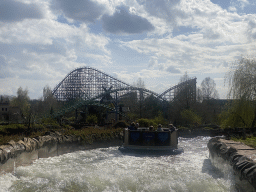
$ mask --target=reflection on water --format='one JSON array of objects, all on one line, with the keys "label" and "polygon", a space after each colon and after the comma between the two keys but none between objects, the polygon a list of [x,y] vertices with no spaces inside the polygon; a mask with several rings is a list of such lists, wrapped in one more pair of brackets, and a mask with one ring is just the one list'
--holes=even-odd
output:
[{"label": "reflection on water", "polygon": [[184,147],[184,153],[176,156],[172,155],[161,156],[129,155],[122,154],[117,147],[103,148],[86,151],[80,151],[50,158],[40,159],[36,160],[32,165],[16,168],[14,173],[0,174],[0,191],[71,191],[155,191],[192,192],[215,192],[236,191],[233,182],[232,174],[225,176],[212,166],[211,162],[208,158],[209,154],[207,147],[209,137],[196,137],[198,138],[187,139],[181,138],[179,141],[179,147]]}]

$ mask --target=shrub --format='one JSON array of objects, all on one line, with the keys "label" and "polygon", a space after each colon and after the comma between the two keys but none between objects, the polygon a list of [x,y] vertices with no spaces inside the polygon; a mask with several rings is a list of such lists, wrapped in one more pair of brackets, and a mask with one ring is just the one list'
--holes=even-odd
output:
[{"label": "shrub", "polygon": [[182,118],[185,123],[190,124],[201,124],[201,122],[202,118],[191,110],[186,109],[185,111],[184,109],[181,113]]},{"label": "shrub", "polygon": [[158,120],[156,123],[154,119],[149,119],[141,118],[143,119],[138,119],[137,122],[138,122],[140,127],[147,127],[152,126],[156,128],[159,123]]},{"label": "shrub", "polygon": [[42,125],[47,127],[56,128],[60,128],[60,126],[56,119],[50,118],[45,118],[43,119],[42,120]]},{"label": "shrub", "polygon": [[98,120],[97,116],[95,115],[89,115],[87,118],[87,122],[90,124],[97,124]]}]

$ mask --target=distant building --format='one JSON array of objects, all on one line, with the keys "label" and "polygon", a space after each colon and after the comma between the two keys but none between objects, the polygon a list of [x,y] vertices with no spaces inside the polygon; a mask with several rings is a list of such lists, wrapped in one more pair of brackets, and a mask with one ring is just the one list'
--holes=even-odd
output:
[{"label": "distant building", "polygon": [[21,121],[21,112],[19,108],[20,107],[13,107],[9,105],[11,104],[7,101],[2,102],[4,101],[0,102],[0,122],[17,122],[17,123]]}]

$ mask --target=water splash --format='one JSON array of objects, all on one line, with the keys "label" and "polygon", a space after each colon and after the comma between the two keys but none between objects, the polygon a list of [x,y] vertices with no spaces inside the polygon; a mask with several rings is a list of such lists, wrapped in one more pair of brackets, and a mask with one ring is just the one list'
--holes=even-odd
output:
[{"label": "water splash", "polygon": [[210,138],[208,137],[199,137],[190,139],[181,138],[178,146],[184,148],[184,153],[179,155],[152,156],[140,155],[125,155],[120,152],[117,147],[103,148],[85,151],[80,151],[50,158],[40,159],[36,160],[32,165],[16,168],[15,175],[10,173],[6,174],[1,174],[0,181],[1,191],[55,191],[53,192],[63,191],[150,191],[200,192],[198,191],[217,192],[226,192],[235,191],[233,182],[230,178],[226,178],[223,174],[213,167],[209,159],[209,153],[207,148],[207,144]]}]

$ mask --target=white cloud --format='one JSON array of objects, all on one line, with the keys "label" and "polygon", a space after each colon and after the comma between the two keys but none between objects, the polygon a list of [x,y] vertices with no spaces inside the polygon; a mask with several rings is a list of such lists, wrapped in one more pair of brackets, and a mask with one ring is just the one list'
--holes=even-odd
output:
[{"label": "white cloud", "polygon": [[249,5],[249,4],[248,0],[238,0],[239,4],[240,2],[240,6],[243,10],[244,8],[245,7],[248,5]]},{"label": "white cloud", "polygon": [[232,12],[236,12],[237,11],[236,7],[232,6],[231,6],[227,9]]},{"label": "white cloud", "polygon": [[153,67],[159,64],[158,63],[158,62],[156,57],[151,57],[149,61],[149,65],[147,66],[152,67]]},{"label": "white cloud", "polygon": [[116,34],[127,34],[140,33],[144,32],[151,31],[154,29],[153,25],[146,19],[134,14],[130,13],[126,6],[121,6],[123,7],[118,7],[116,11],[113,15],[109,15],[105,14],[102,18],[103,25],[103,29],[104,29],[108,32]]},{"label": "white cloud", "polygon": [[97,61],[101,61],[99,62],[101,63],[107,66],[107,65],[112,64],[112,60],[110,56],[106,55],[92,54],[87,54],[84,56],[92,58]]},{"label": "white cloud", "polygon": [[[16,13],[12,15],[10,11],[0,19],[0,82],[3,86],[0,91],[7,94],[15,93],[19,86],[28,86],[34,98],[41,88],[47,84],[53,86],[63,79],[67,73],[74,69],[85,65],[94,67],[113,74],[118,78],[128,83],[132,83],[141,77],[149,88],[159,93],[170,86],[178,83],[179,76],[186,71],[192,76],[198,76],[200,81],[206,73],[208,77],[212,75],[216,78],[218,88],[224,92],[220,80],[225,72],[229,70],[228,64],[242,55],[255,54],[256,50],[255,44],[256,34],[256,14],[247,14],[240,9],[250,4],[247,0],[234,0],[226,10],[208,0],[161,0],[157,1],[151,0],[79,0],[74,2],[70,0],[11,0],[3,2],[22,15],[19,19]],[[29,10],[29,14],[22,11]],[[132,23],[127,25],[128,20]]]}]

